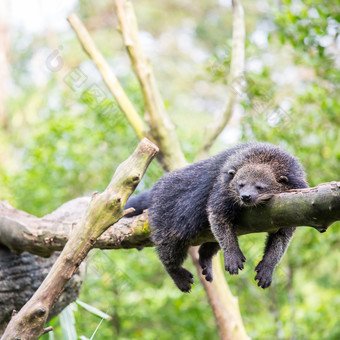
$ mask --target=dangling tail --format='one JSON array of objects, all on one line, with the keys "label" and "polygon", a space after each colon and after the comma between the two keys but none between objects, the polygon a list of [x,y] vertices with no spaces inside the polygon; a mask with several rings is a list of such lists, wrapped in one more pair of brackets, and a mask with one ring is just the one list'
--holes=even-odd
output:
[{"label": "dangling tail", "polygon": [[143,210],[149,208],[150,204],[151,197],[150,193],[151,189],[141,193],[133,196],[128,199],[124,208],[124,209],[131,208],[131,207],[135,209],[135,211],[131,213],[126,215],[126,217],[130,217],[142,214]]}]

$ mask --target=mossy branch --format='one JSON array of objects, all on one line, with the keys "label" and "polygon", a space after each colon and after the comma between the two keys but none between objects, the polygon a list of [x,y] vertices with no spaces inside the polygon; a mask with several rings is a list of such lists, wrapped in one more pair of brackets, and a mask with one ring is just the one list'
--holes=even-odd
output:
[{"label": "mossy branch", "polygon": [[[75,228],[71,231],[69,239],[60,255],[47,276],[39,288],[32,297],[17,314],[13,316],[6,329],[2,339],[10,340],[19,339],[37,339],[43,334],[52,329],[43,329],[51,308],[58,299],[66,284],[78,269],[79,266],[86,256],[96,243],[99,236],[111,225],[118,221],[126,212],[123,210],[127,199],[137,186],[150,162],[158,151],[157,147],[147,139],[142,139],[134,153],[123,163],[118,167],[110,183],[103,193],[94,193],[81,219],[77,221]],[[20,230],[16,234],[15,240],[20,236]],[[19,221],[16,226],[23,226]]]},{"label": "mossy branch", "polygon": [[[295,227],[308,226],[321,229],[326,228],[334,222],[340,220],[340,182],[321,183],[313,188],[292,190],[288,192],[275,195],[265,204],[245,211],[242,216],[237,231],[238,235],[265,232],[273,232],[283,227]],[[54,251],[61,250],[66,243],[74,225],[78,223],[82,214],[86,209],[89,199],[83,197],[68,202],[51,214],[41,218],[36,217],[15,209],[5,202],[0,202],[0,243],[18,253],[26,251],[42,256],[49,256]],[[130,218],[122,218],[103,233],[93,246],[94,248],[111,249],[146,247],[152,246],[150,235],[147,209],[143,214]],[[212,233],[208,230],[191,244],[198,245],[204,242],[214,241]],[[65,220],[66,211],[68,220]]]}]

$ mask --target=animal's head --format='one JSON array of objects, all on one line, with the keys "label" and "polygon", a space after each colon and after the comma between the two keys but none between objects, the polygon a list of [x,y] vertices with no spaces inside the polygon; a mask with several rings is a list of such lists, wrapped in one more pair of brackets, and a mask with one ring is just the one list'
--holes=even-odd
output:
[{"label": "animal's head", "polygon": [[228,174],[231,178],[229,185],[229,189],[231,192],[234,199],[242,206],[254,206],[269,200],[273,194],[285,191],[287,190],[288,179],[286,176],[275,174],[272,168],[267,164],[246,164],[237,170],[233,169],[228,169]]}]

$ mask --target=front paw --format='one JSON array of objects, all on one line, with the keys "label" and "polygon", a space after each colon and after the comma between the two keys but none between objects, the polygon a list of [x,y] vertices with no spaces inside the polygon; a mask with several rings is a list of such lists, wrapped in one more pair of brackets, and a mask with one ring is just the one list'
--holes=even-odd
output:
[{"label": "front paw", "polygon": [[244,267],[242,263],[246,261],[246,259],[241,250],[240,249],[234,252],[227,251],[229,252],[224,252],[225,270],[229,272],[231,274],[238,274],[238,269],[243,270]]},{"label": "front paw", "polygon": [[264,289],[269,287],[271,284],[272,280],[273,268],[262,261],[261,260],[255,269],[255,270],[257,273],[255,277],[255,281],[258,281],[257,284],[260,287]]}]

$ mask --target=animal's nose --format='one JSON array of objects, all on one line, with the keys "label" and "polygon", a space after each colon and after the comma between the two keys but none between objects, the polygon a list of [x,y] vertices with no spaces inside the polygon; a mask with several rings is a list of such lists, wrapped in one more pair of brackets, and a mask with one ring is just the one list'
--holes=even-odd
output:
[{"label": "animal's nose", "polygon": [[246,203],[249,203],[251,200],[251,195],[242,195],[241,198],[242,201]]}]

